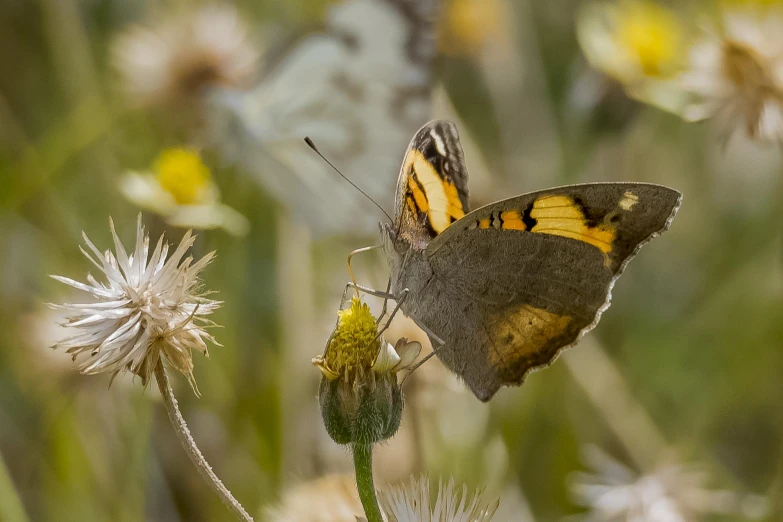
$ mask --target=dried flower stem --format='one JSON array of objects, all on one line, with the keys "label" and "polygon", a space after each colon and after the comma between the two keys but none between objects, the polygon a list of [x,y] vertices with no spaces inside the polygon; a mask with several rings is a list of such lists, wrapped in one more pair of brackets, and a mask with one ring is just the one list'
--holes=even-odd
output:
[{"label": "dried flower stem", "polygon": [[353,446],[353,453],[356,479],[359,496],[367,518],[367,522],[383,522],[383,520],[377,499],[373,480],[372,463],[372,444],[355,443]]},{"label": "dried flower stem", "polygon": [[253,522],[252,518],[219,479],[203,456],[191,434],[179,408],[162,361],[159,361],[155,369],[155,374],[159,388],[163,397],[165,406],[170,420],[181,443],[183,448],[202,476],[231,511],[241,520],[248,522]]}]

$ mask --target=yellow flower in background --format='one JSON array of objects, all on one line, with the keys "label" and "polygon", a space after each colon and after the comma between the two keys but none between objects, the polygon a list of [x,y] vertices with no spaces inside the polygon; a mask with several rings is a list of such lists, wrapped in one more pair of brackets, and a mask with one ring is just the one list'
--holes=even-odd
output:
[{"label": "yellow flower in background", "polygon": [[623,18],[619,22],[615,37],[619,49],[626,54],[626,59],[635,63],[644,75],[651,76],[664,77],[672,74],[675,64],[679,63],[678,56],[682,49],[680,29],[677,19],[667,10],[655,4],[636,2],[623,7],[620,14]]},{"label": "yellow flower in background", "polygon": [[142,208],[156,213],[162,216],[168,224],[179,227],[199,229],[222,228],[234,235],[240,236],[246,234],[249,229],[249,223],[246,218],[229,206],[220,203],[218,189],[212,180],[210,170],[203,162],[198,152],[192,149],[178,148],[170,148],[163,150],[153,164],[153,171],[142,173],[130,171],[124,174],[120,181],[121,192],[128,200]]},{"label": "yellow flower in background", "polygon": [[684,63],[684,30],[676,15],[661,5],[643,0],[630,0],[618,3],[592,4],[581,13],[578,22],[578,38],[586,57],[593,66],[622,82],[631,84],[646,77],[667,78],[677,73]]},{"label": "yellow flower in background", "polygon": [[687,60],[688,45],[683,24],[674,12],[659,4],[644,0],[629,0],[615,3],[597,3],[588,5],[579,15],[577,23],[577,34],[580,45],[587,59],[592,66],[622,83],[630,97],[671,110],[682,106],[683,93],[673,84],[676,76],[683,68]]},{"label": "yellow flower in background", "polygon": [[509,19],[508,7],[503,0],[453,0],[446,6],[439,34],[439,50],[445,54],[456,56],[470,56],[480,54],[483,49],[491,44],[508,44],[509,35],[506,24]]},{"label": "yellow flower in background", "polygon": [[203,200],[205,194],[211,187],[211,174],[209,169],[202,161],[198,152],[191,149],[177,148],[171,148],[163,151],[154,163],[154,168],[158,182],[168,193],[172,195],[178,204],[194,204]]}]

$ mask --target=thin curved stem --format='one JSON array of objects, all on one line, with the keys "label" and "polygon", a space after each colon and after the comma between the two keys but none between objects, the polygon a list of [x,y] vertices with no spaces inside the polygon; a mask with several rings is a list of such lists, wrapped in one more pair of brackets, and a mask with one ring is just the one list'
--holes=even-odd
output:
[{"label": "thin curved stem", "polygon": [[183,448],[201,475],[238,519],[247,522],[253,522],[253,519],[219,479],[203,456],[191,434],[179,408],[161,359],[155,368],[155,375],[170,420]]},{"label": "thin curved stem", "polygon": [[383,522],[374,487],[372,467],[372,444],[365,444],[355,443],[353,447],[353,453],[356,479],[359,496],[367,518],[367,522]]}]

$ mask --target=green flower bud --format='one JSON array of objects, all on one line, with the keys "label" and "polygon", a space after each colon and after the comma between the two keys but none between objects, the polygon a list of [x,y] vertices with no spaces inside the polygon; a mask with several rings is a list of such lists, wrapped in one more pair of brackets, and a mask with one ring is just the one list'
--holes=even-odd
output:
[{"label": "green flower bud", "polygon": [[330,380],[326,377],[322,378],[319,393],[319,400],[322,416],[327,432],[334,441],[340,444],[358,443],[369,444],[388,439],[396,433],[400,423],[403,406],[402,393],[395,374],[391,372],[383,374],[369,372],[366,379],[357,380],[352,384],[342,379]]},{"label": "green flower bud", "polygon": [[326,429],[331,438],[339,444],[359,443],[370,444],[387,439],[394,435],[399,427],[403,406],[403,400],[401,388],[397,381],[397,372],[412,363],[420,349],[419,343],[407,343],[403,338],[396,348],[379,338],[377,324],[367,305],[354,298],[349,309],[338,311],[339,320],[323,356],[313,359],[313,363],[323,373],[319,391],[319,404]]}]

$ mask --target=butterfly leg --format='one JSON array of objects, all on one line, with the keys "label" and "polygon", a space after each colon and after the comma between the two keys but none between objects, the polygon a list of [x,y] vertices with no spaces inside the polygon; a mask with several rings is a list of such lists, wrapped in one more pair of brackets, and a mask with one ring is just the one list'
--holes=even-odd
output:
[{"label": "butterfly leg", "polygon": [[[390,324],[394,317],[400,309],[409,294],[409,291],[406,287],[401,293],[398,299],[395,307],[391,313],[383,328],[381,328],[376,336],[376,340],[387,330]],[[385,312],[385,310],[379,317],[379,321]]]},{"label": "butterfly leg", "polygon": [[[383,317],[386,313],[387,310],[388,298],[384,298],[383,303],[382,309],[376,321],[376,325],[379,325]],[[386,293],[389,293],[391,288],[391,276],[387,284]]]},{"label": "butterfly leg", "polygon": [[352,282],[349,282],[346,286],[356,289],[365,293],[372,296],[387,299],[392,299],[396,301],[399,297],[389,292],[384,292],[370,288],[359,285]]},{"label": "butterfly leg", "polygon": [[357,298],[358,296],[358,291],[359,287],[356,284],[356,280],[352,269],[351,262],[353,257],[357,254],[374,250],[382,247],[384,245],[372,245],[374,246],[365,247],[353,250],[349,254],[347,258],[347,265],[349,274],[352,282],[354,286],[357,290]]},{"label": "butterfly leg", "polygon": [[401,387],[411,374],[422,365],[444,348],[446,344],[442,339],[431,331],[427,326],[422,324],[414,318],[414,322],[429,336],[431,340],[438,344],[438,346],[433,346],[433,350],[418,362],[409,368],[409,370],[400,384]]}]

